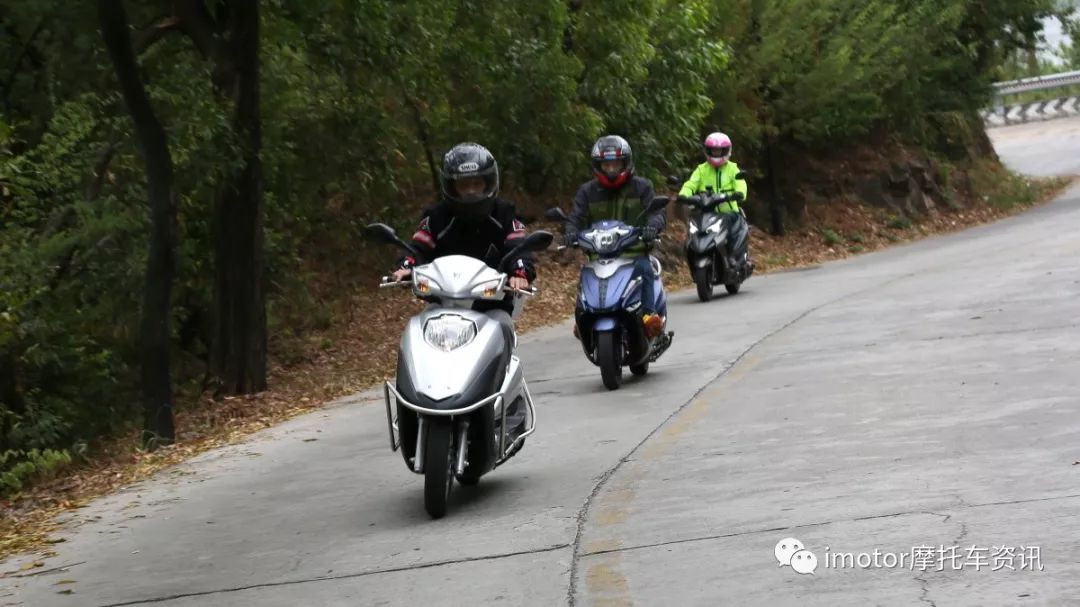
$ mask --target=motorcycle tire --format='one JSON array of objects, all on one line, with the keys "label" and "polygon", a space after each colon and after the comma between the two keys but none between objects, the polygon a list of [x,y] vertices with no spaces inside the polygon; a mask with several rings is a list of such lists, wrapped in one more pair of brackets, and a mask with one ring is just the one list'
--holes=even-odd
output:
[{"label": "motorcycle tire", "polygon": [[453,482],[454,455],[453,450],[453,427],[449,419],[429,419],[424,455],[424,502],[425,508],[431,518],[438,519],[445,516]]},{"label": "motorcycle tire", "polygon": [[619,358],[621,344],[615,331],[606,331],[598,334],[597,341],[597,356],[604,385],[609,390],[615,390],[619,388],[622,382],[622,367]]},{"label": "motorcycle tire", "polygon": [[630,369],[633,375],[638,376],[643,376],[647,374],[649,366],[649,362],[647,361],[639,365],[630,365]]},{"label": "motorcycle tire", "polygon": [[695,269],[693,273],[693,279],[697,288],[697,293],[700,301],[705,302],[710,301],[713,295],[713,289],[711,272],[711,268],[706,267]]},{"label": "motorcycle tire", "polygon": [[741,283],[733,283],[729,284],[725,284],[725,289],[729,295],[734,295],[738,293],[741,287]]}]

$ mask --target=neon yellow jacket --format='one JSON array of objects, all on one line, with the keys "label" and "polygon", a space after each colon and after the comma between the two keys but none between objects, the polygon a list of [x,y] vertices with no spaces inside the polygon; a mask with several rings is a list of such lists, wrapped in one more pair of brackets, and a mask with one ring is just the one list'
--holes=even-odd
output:
[{"label": "neon yellow jacket", "polygon": [[[707,162],[700,164],[695,170],[691,176],[683,185],[678,196],[687,197],[706,192],[706,186],[711,186],[714,193],[741,192],[745,199],[748,190],[745,180],[734,179],[740,169],[736,163],[730,160],[719,168],[714,168]],[[724,213],[739,213],[738,201],[730,201],[717,206],[717,212]]]}]

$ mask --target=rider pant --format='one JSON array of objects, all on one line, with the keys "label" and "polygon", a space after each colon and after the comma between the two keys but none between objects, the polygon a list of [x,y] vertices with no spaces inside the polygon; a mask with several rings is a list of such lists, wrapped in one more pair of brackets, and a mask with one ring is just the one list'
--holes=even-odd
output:
[{"label": "rider pant", "polygon": [[[729,213],[724,215],[725,224],[728,226],[730,236],[725,243],[727,255],[733,258],[741,259],[742,250],[736,250],[736,244],[742,237],[748,228],[746,220],[741,213]],[[747,248],[749,243],[745,243]]]},{"label": "rider pant", "polygon": [[642,288],[642,305],[646,312],[656,313],[666,317],[666,298],[658,300],[658,295],[663,293],[661,278],[656,272],[649,255],[643,255],[635,259],[634,267],[636,272],[643,277]]}]

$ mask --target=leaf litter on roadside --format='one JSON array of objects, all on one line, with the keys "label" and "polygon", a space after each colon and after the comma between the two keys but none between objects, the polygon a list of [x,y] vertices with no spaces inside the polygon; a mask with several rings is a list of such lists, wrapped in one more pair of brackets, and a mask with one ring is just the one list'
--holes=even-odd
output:
[{"label": "leaf litter on roadside", "polygon": [[[393,374],[397,354],[396,343],[408,317],[424,307],[406,291],[391,292],[365,286],[339,295],[342,313],[327,329],[309,334],[300,355],[286,361],[271,357],[268,391],[253,395],[228,397],[216,401],[205,393],[195,402],[177,406],[177,443],[149,453],[135,448],[136,433],[109,441],[91,461],[68,474],[17,495],[0,511],[0,558],[60,541],[50,537],[61,525],[55,519],[60,513],[84,507],[90,500],[150,476],[208,450],[240,442],[252,434],[319,407],[328,401],[370,388]],[[760,273],[810,266],[937,234],[955,231],[1021,212],[1032,204],[1005,209],[984,205],[951,212],[936,211],[920,220],[893,225],[883,211],[840,199],[810,208],[811,221],[778,238],[752,225],[751,250]],[[572,316],[578,273],[584,256],[572,251],[540,253],[539,295],[528,302],[516,325],[522,334],[561,322]],[[667,230],[669,242],[662,257],[666,289],[679,289],[692,285],[677,246],[685,231],[685,222],[671,221]],[[1073,180],[1061,178],[1036,181],[1040,202],[1059,194]],[[833,230],[841,242],[828,246],[821,235],[824,230]],[[540,223],[535,229],[552,229],[556,226]]]}]

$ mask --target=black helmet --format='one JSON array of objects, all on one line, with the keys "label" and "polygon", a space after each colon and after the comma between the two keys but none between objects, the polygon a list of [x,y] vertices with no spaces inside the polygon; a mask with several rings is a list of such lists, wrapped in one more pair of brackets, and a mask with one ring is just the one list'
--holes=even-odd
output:
[{"label": "black helmet", "polygon": [[[449,150],[444,156],[440,182],[442,196],[449,202],[455,214],[468,218],[481,218],[490,215],[499,189],[499,176],[497,163],[493,155],[484,147],[475,143],[461,143]],[[461,180],[483,178],[484,187],[481,193],[460,195],[456,183]]]},{"label": "black helmet", "polygon": [[[623,186],[633,174],[634,170],[633,154],[629,144],[624,138],[616,135],[609,135],[600,138],[595,143],[591,152],[591,162],[593,171],[601,185],[610,189],[617,189]],[[615,172],[605,172],[602,168],[603,163],[612,160],[622,160],[622,166]]]}]

